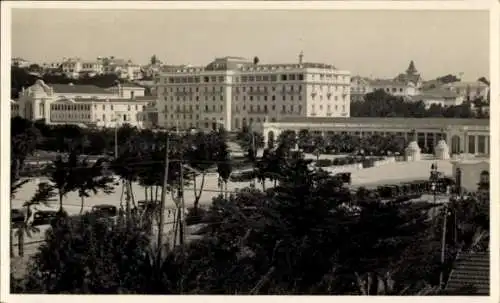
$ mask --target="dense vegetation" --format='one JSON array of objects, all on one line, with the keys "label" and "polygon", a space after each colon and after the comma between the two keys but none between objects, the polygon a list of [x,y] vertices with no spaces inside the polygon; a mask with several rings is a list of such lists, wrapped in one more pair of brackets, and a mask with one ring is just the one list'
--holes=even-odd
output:
[{"label": "dense vegetation", "polygon": [[[158,294],[348,294],[364,295],[421,294],[439,285],[440,272],[446,279],[458,251],[486,249],[479,245],[488,240],[489,222],[489,201],[487,197],[452,200],[447,209],[425,202],[416,202],[405,199],[382,199],[378,193],[361,188],[352,194],[340,180],[319,169],[310,169],[310,162],[299,152],[291,151],[295,144],[285,135],[278,140],[276,148],[266,149],[262,157],[257,157],[249,144],[248,157],[252,159],[258,181],[273,180],[275,186],[250,189],[231,194],[222,191],[206,211],[201,211],[198,204],[203,193],[203,176],[209,169],[215,169],[221,180],[221,190],[226,184],[232,169],[227,150],[228,134],[221,130],[205,134],[141,133],[135,129],[126,127],[118,131],[121,137],[117,157],[89,163],[81,156],[78,136],[67,142],[68,156],[51,162],[49,171],[52,185],[42,183],[34,198],[24,204],[28,211],[32,205],[46,202],[49,196],[59,196],[61,211],[48,231],[25,276],[20,279],[12,279],[13,292],[102,294],[117,293]],[[157,246],[153,227],[158,225],[158,209],[154,202],[148,211],[138,213],[131,182],[139,181],[150,195],[151,202],[161,195],[166,163],[164,157],[167,152],[170,158],[166,190],[173,194],[181,188],[181,182],[200,182],[195,188],[195,201],[185,201],[191,207],[190,222],[201,222],[205,226],[200,232],[201,238],[175,247]],[[116,220],[102,220],[89,213],[81,216],[67,216],[64,212],[65,195],[69,192],[81,192],[82,201],[94,192],[112,190],[113,181],[109,180],[107,170],[111,170],[130,190]],[[22,127],[13,127],[11,196],[24,186],[16,173],[28,155],[36,149],[39,129],[29,123]],[[443,220],[445,214],[457,219],[447,221],[444,264],[440,261]],[[199,177],[194,181],[188,174],[182,178],[181,163],[195,168]],[[27,219],[23,232],[31,228]]]},{"label": "dense vegetation", "polygon": [[[413,102],[406,101],[401,97],[393,96],[381,90],[373,92],[366,94],[364,101],[357,101],[351,102],[351,106],[350,113],[352,117],[390,117],[437,118],[489,118],[488,113],[481,110],[481,106],[488,105],[484,100],[475,100],[467,101],[460,105],[454,106],[444,107],[440,105],[433,104],[427,109],[423,101]],[[470,107],[472,102],[479,110],[474,110]]]}]

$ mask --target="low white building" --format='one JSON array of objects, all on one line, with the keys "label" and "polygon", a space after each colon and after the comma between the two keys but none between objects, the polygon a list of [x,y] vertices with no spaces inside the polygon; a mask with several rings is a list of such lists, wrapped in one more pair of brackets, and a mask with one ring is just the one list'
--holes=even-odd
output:
[{"label": "low white building", "polygon": [[488,96],[489,90],[489,86],[482,82],[478,81],[466,82],[459,81],[450,83],[443,85],[442,88],[446,90],[451,91],[461,96],[466,100],[468,99],[472,101],[479,98],[486,100]]},{"label": "low white building", "polygon": [[146,106],[152,101],[148,98],[143,97],[138,99],[60,99],[50,104],[50,120],[52,124],[82,124],[87,126],[104,127],[114,127],[126,124],[140,128],[144,128],[147,124]]},{"label": "low white building", "polygon": [[389,79],[379,79],[370,81],[370,93],[378,90],[382,90],[389,94],[394,96],[407,97],[414,96],[418,94],[419,90],[414,83],[410,82],[405,82]]},{"label": "low white building", "polygon": [[156,102],[155,97],[144,97],[145,88],[133,85],[119,85],[109,88],[102,88],[90,85],[54,84],[49,86],[41,80],[37,80],[35,84],[22,91],[18,101],[11,104],[11,113],[17,112],[21,117],[31,120],[37,120],[44,119],[47,124],[83,124],[100,127],[113,127],[119,123],[128,123],[133,126],[142,127],[147,124],[147,115],[142,113],[149,107]]},{"label": "low white building", "polygon": [[456,106],[462,104],[464,100],[464,96],[462,96],[453,91],[448,90],[440,88],[425,91],[417,95],[411,97],[410,100],[416,102],[421,101],[424,103],[426,108],[428,108],[433,105],[440,105],[443,107]]}]

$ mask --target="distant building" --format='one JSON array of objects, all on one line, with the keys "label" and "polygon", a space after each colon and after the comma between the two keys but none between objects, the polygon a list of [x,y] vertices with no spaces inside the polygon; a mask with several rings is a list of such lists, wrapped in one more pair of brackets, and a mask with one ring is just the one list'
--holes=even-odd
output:
[{"label": "distant building", "polygon": [[464,102],[464,97],[460,95],[453,91],[441,88],[424,91],[417,95],[411,96],[409,100],[416,102],[421,101],[424,103],[426,108],[428,108],[433,105],[439,105],[443,107],[456,106],[460,105]]},{"label": "distant building", "polygon": [[392,79],[375,79],[370,82],[371,91],[382,90],[389,94],[396,96],[405,97],[415,96],[419,94],[422,86],[422,79],[420,75],[416,69],[413,61],[411,61],[405,73],[401,73]]},{"label": "distant building", "polygon": [[457,81],[459,82],[454,82],[442,85],[443,89],[451,91],[463,97],[467,101],[472,101],[479,98],[484,98],[482,99],[487,100],[489,92],[489,86],[483,82],[477,81],[469,82],[465,82]]},{"label": "distant building", "polygon": [[350,90],[351,102],[356,101],[364,101],[364,98],[366,94],[372,91],[370,83],[372,81],[368,78],[364,78],[360,76],[355,76],[351,78],[351,83]]},{"label": "distant building", "polygon": [[203,67],[181,66],[166,67],[160,74],[157,85],[159,122],[160,126],[169,127],[176,126],[178,121],[180,128],[215,128],[221,125],[228,130],[240,129],[245,126],[251,126],[259,129],[265,121],[276,121],[284,117],[350,117],[350,73],[324,63],[304,63],[302,52],[297,63],[281,64],[263,64],[239,57],[230,57],[218,58]]},{"label": "distant building", "polygon": [[153,122],[147,120],[151,114],[145,113],[146,109],[154,105],[156,101],[154,97],[144,97],[144,88],[133,85],[119,85],[109,88],[102,88],[90,85],[54,84],[49,86],[41,80],[37,80],[35,84],[22,91],[17,102],[17,108],[11,102],[11,112],[17,111],[21,117],[31,120],[44,119],[47,124],[76,124],[84,126],[107,127],[114,127],[125,122],[138,127],[145,127]]},{"label": "distant building", "polygon": [[31,63],[28,61],[22,58],[18,57],[15,57],[11,59],[11,65],[14,66],[22,68],[26,68],[30,66]]}]

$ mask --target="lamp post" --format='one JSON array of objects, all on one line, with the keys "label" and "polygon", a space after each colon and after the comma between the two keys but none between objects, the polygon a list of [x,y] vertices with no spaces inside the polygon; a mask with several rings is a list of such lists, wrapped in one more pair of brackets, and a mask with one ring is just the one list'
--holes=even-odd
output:
[{"label": "lamp post", "polygon": [[[433,163],[431,166],[430,178],[431,180],[431,189],[433,196],[433,201],[434,207],[436,207],[437,201],[436,191],[437,189],[437,180],[438,168],[437,163]],[[436,214],[434,210],[434,216]]]}]

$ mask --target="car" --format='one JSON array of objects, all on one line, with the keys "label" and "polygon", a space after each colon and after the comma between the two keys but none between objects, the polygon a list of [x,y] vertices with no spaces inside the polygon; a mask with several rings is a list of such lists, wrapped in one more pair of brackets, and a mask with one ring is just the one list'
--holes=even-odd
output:
[{"label": "car", "polygon": [[54,210],[39,210],[34,213],[34,217],[32,225],[34,226],[45,225],[50,224],[52,220],[56,218],[58,212]]},{"label": "car", "polygon": [[99,204],[101,205],[96,205],[92,207],[91,212],[99,217],[112,217],[117,216],[118,212],[118,208],[116,206],[107,204]]},{"label": "car", "polygon": [[342,173],[338,173],[333,177],[336,177],[340,179],[343,183],[351,184],[351,173],[349,172],[344,172]]},{"label": "car", "polygon": [[11,223],[16,224],[18,224],[24,222],[25,218],[24,213],[19,209],[11,209]]}]

